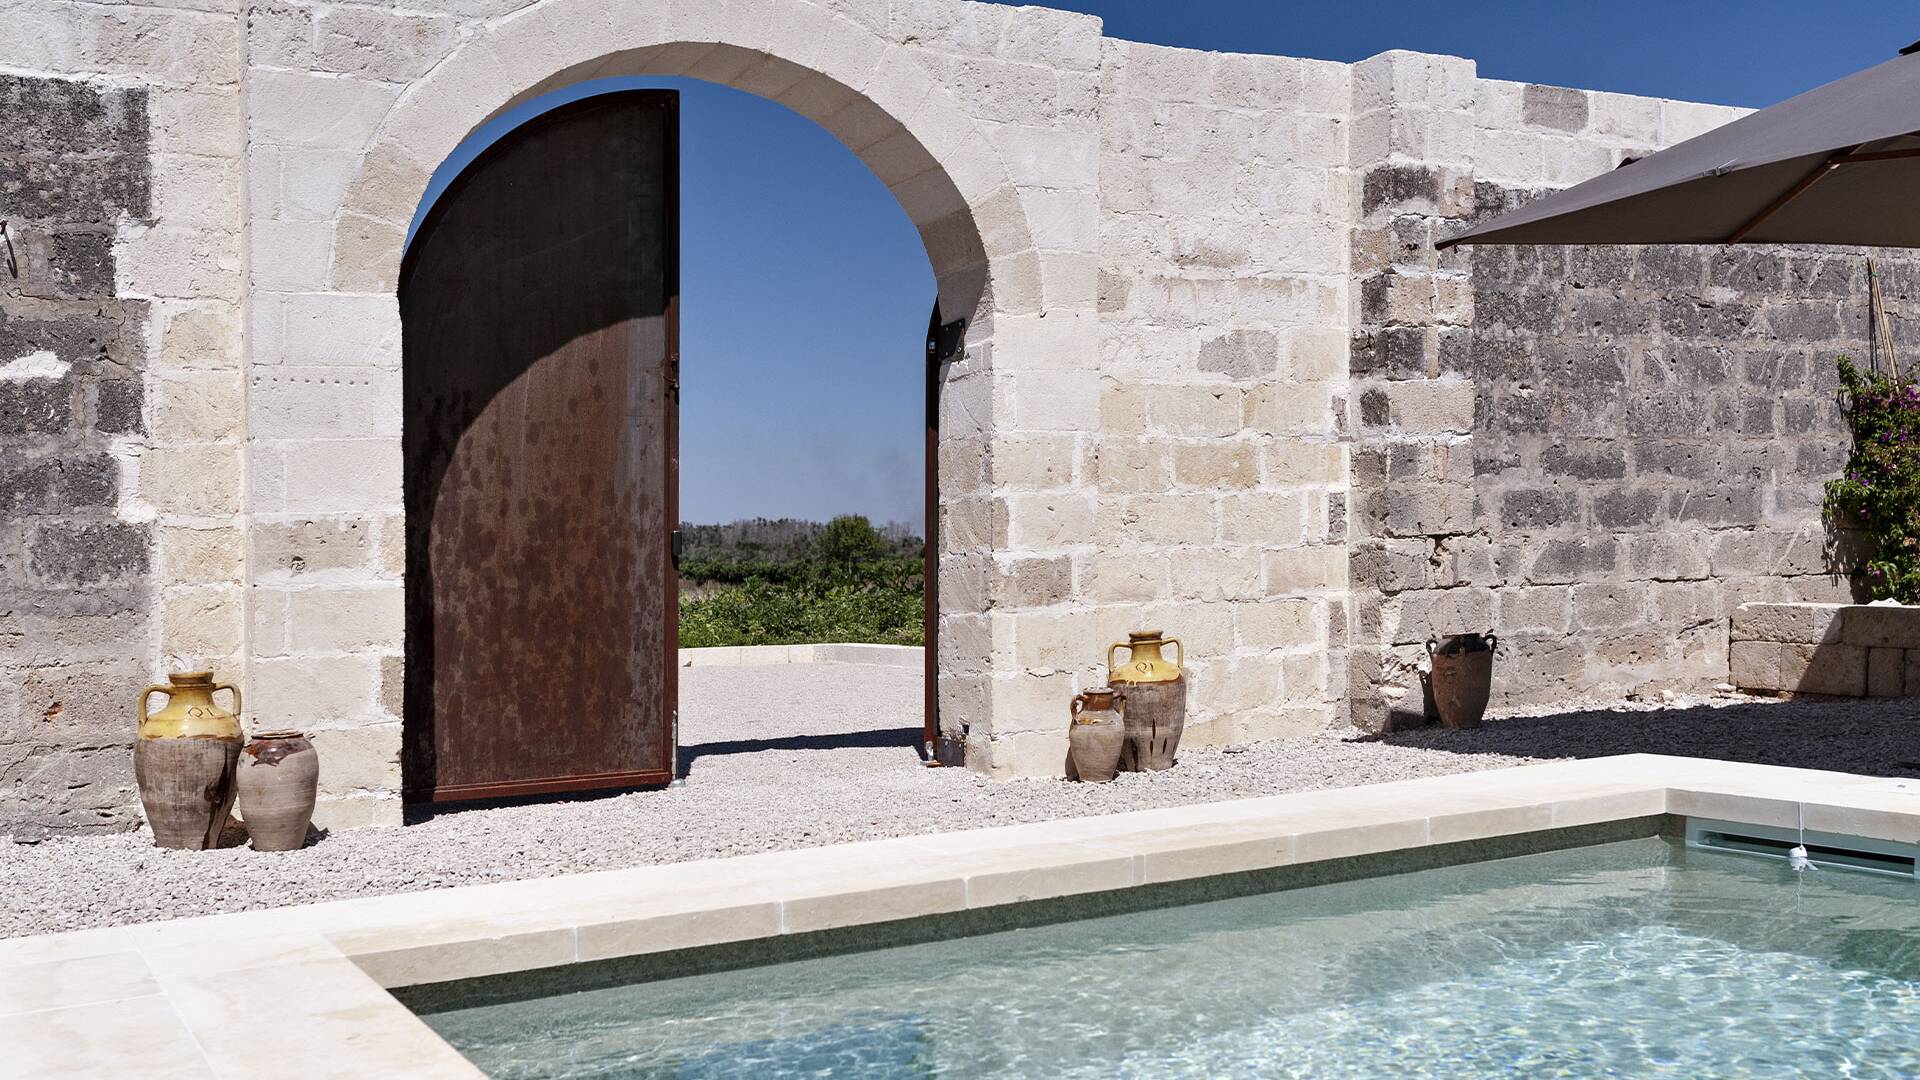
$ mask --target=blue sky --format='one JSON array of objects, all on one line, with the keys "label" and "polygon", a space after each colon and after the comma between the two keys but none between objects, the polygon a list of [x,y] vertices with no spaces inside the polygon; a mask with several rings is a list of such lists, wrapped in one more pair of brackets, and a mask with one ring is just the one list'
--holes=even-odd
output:
[{"label": "blue sky", "polygon": [[[669,86],[682,90],[683,279],[682,511],[686,521],[715,522],[753,516],[822,518],[847,511],[919,524],[921,503],[922,345],[935,286],[918,235],[882,185],[828,133],[783,107],[724,88],[683,79],[587,83],[509,114],[482,131],[441,172],[447,178],[477,149],[538,110],[589,92],[626,86]],[[1760,107],[1886,59],[1920,36],[1920,9],[1906,3],[1760,0],[1482,0],[1461,4],[1387,0],[1342,4],[1235,0],[1064,0],[1048,5],[1102,16],[1108,36],[1188,47],[1354,61],[1394,47],[1473,57],[1481,76]]]}]

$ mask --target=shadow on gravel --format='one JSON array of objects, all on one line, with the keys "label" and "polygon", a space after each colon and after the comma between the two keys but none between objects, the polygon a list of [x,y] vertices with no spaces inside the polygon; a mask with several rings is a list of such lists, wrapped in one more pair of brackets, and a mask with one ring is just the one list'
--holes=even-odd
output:
[{"label": "shadow on gravel", "polygon": [[683,745],[680,749],[677,776],[686,778],[694,761],[704,756],[754,753],[769,751],[826,750],[868,748],[901,748],[910,751],[919,759],[924,759],[921,727],[911,727],[828,734],[725,741]]},{"label": "shadow on gravel", "polygon": [[1835,699],[1688,707],[1640,711],[1582,710],[1541,716],[1488,720],[1483,728],[1458,731],[1429,727],[1358,737],[1348,740],[1466,754],[1490,754],[1559,759],[1643,753],[1685,756],[1892,777],[1920,776],[1920,698],[1890,700]]}]

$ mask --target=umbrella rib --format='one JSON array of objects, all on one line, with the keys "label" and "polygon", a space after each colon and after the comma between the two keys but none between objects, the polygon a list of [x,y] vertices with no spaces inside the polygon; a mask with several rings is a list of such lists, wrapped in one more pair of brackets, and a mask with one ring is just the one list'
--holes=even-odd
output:
[{"label": "umbrella rib", "polygon": [[1859,149],[1859,144],[1832,153],[1794,185],[1771,202],[1728,236],[1722,243],[1729,245],[1738,243],[1764,222],[1811,187]]},{"label": "umbrella rib", "polygon": [[1847,153],[1830,160],[1835,164],[1850,164],[1920,157],[1920,147],[1902,149],[1857,153]]}]

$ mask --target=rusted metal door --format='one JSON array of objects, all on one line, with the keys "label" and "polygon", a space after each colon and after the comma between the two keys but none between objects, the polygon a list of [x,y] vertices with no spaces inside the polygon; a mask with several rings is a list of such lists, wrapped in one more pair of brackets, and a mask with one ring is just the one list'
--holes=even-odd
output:
[{"label": "rusted metal door", "polygon": [[944,365],[959,358],[964,344],[965,319],[944,323],[937,298],[931,311],[926,347],[925,424],[924,464],[925,479],[923,573],[924,711],[923,730],[924,758],[930,763],[959,766],[964,760],[964,741],[961,731],[942,729],[938,708],[938,588],[940,543],[939,522],[940,499],[938,490],[940,390]]},{"label": "rusted metal door", "polygon": [[402,269],[407,630],[403,767],[410,799],[442,801],[647,785],[673,779],[678,588],[669,545],[677,514],[678,98],[672,91],[632,91],[583,99],[532,120],[483,152],[444,193],[420,228]]}]

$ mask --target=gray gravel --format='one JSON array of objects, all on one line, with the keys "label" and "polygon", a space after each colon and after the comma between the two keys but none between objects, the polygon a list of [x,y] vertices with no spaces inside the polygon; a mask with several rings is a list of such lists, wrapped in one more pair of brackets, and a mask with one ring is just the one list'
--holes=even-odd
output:
[{"label": "gray gravel", "polygon": [[155,850],[145,832],[0,845],[0,937],[834,843],[1399,780],[1560,759],[1639,751],[1715,757],[1884,775],[1920,775],[1920,701],[1755,703],[1745,699],[1633,704],[1611,711],[1574,711],[1501,721],[1474,732],[1417,731],[1374,739],[1343,732],[1236,749],[1187,751],[1172,772],[1124,775],[1106,786],[1039,780],[992,783],[961,769],[924,769],[914,751],[920,705],[919,672],[895,667],[823,664],[682,669],[682,738],[690,779],[684,787],[593,799],[445,813],[402,829],[343,830],[295,853],[260,853],[239,847],[201,853]]}]

